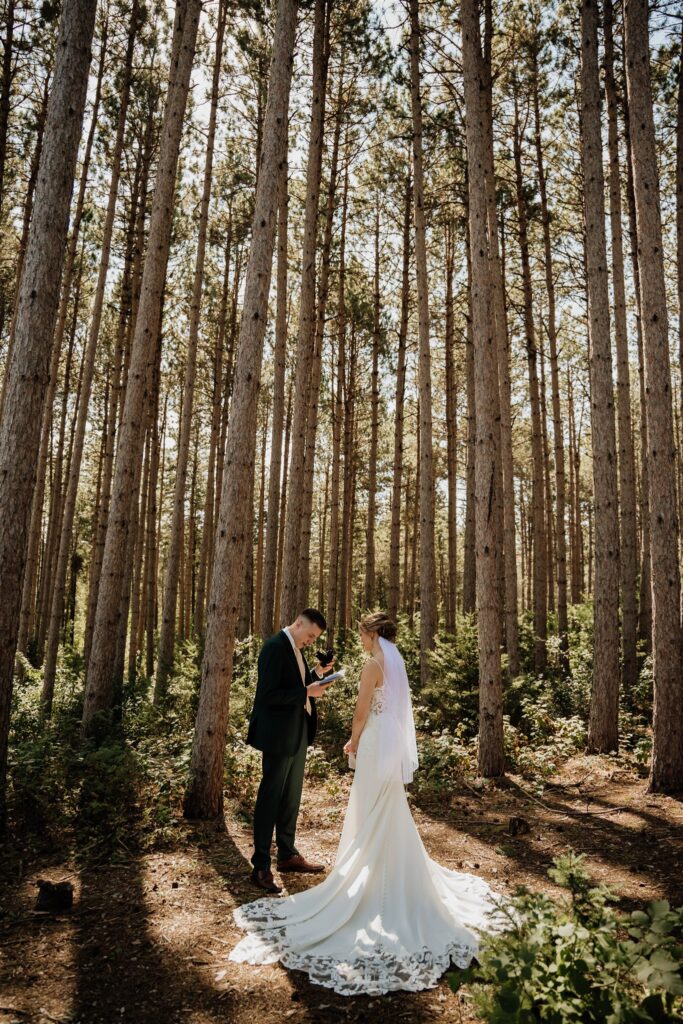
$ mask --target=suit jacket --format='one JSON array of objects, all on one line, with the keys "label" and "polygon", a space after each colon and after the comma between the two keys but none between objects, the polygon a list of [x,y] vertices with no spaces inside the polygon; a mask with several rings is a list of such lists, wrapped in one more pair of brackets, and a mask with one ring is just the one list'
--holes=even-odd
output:
[{"label": "suit jacket", "polygon": [[[310,716],[306,710],[306,692],[295,653],[288,635],[282,629],[266,641],[258,657],[258,678],[253,707],[250,717],[247,738],[248,744],[266,753],[290,756],[298,751],[303,729],[307,729],[307,744],[312,745],[316,733],[317,715],[315,698],[310,698],[312,710]],[[304,657],[306,685],[315,681]]]}]

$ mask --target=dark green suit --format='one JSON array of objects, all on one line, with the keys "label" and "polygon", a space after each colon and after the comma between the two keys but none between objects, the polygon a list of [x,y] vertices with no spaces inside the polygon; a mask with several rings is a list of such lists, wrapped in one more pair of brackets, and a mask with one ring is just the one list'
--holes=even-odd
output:
[{"label": "dark green suit", "polygon": [[[278,860],[284,860],[297,854],[294,838],[301,797],[307,748],[314,740],[317,723],[315,699],[310,697],[311,715],[306,712],[306,691],[293,647],[287,634],[282,629],[264,644],[258,659],[258,679],[246,742],[263,752],[263,770],[254,813],[254,854],[252,859],[255,869],[270,869],[270,851],[274,830],[278,849]],[[315,681],[304,658],[306,685]]]}]

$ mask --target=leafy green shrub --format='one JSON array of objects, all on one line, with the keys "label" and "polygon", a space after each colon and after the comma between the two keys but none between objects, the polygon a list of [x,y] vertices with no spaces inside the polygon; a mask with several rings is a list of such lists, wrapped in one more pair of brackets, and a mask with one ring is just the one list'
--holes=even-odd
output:
[{"label": "leafy green shrub", "polygon": [[22,663],[22,675],[15,681],[8,755],[8,807],[14,833],[31,838],[33,844],[50,847],[68,820],[71,778],[77,753],[80,724],[80,696],[73,696],[71,669],[61,670],[58,677],[59,690],[54,703],[52,719],[46,721],[42,719],[40,701],[42,673],[32,667],[27,660],[19,656]]},{"label": "leafy green shrub", "polygon": [[683,1000],[683,908],[671,910],[666,900],[649,903],[645,909],[622,917],[607,904],[617,898],[604,886],[592,887],[583,865],[584,856],[571,852],[554,860],[555,867],[549,871],[550,878],[568,890],[568,896],[561,899],[518,886],[508,931],[483,938],[477,965],[447,977],[453,991],[472,982],[475,1010],[490,1024],[634,1024],[656,1024],[682,1020]]},{"label": "leafy green shrub", "polygon": [[455,779],[461,777],[463,773],[474,773],[476,769],[476,749],[474,743],[467,740],[464,727],[459,727],[452,733],[445,729],[439,734],[421,736],[418,741],[418,755],[421,769],[415,775],[414,786],[416,793],[430,793],[437,796],[451,790]]},{"label": "leafy green shrub", "polygon": [[126,744],[113,739],[107,743],[85,751],[80,762],[81,776],[75,825],[79,841],[79,856],[89,855],[93,847],[97,847],[97,856],[124,857],[137,845],[137,826],[141,817],[138,799],[138,767],[134,753]]},{"label": "leafy green shrub", "polygon": [[245,813],[252,813],[261,775],[261,753],[248,745],[240,734],[231,732],[225,755],[225,785],[226,791],[232,798],[236,799]]},{"label": "leafy green shrub", "polygon": [[325,780],[329,778],[332,772],[332,766],[325,756],[322,750],[316,746],[308,750],[306,761],[306,774],[309,779],[318,780]]},{"label": "leafy green shrub", "polygon": [[548,730],[547,736],[541,739],[537,735],[530,738],[511,724],[508,716],[504,716],[504,743],[506,763],[509,768],[527,778],[540,779],[548,778],[557,771],[561,763],[585,746],[586,738],[586,729],[583,720],[575,716],[568,718],[557,718],[552,721],[552,728]]}]

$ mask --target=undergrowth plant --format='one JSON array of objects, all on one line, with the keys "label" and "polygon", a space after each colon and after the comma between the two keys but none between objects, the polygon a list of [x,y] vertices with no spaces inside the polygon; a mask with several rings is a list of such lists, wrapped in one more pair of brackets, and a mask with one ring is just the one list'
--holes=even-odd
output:
[{"label": "undergrowth plant", "polygon": [[671,909],[667,901],[653,901],[643,908],[622,916],[611,905],[617,898],[606,886],[593,886],[583,865],[584,857],[571,851],[555,859],[548,876],[567,892],[561,898],[519,887],[509,906],[509,927],[505,932],[483,937],[477,964],[447,977],[454,993],[464,985],[470,985],[475,1009],[488,1024],[659,1024],[683,1020],[683,908]]}]

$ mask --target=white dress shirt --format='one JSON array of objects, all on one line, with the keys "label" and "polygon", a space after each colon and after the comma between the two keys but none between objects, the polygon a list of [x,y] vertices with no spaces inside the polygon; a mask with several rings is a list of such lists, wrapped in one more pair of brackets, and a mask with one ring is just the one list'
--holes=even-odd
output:
[{"label": "white dress shirt", "polygon": [[[303,657],[300,650],[296,644],[292,635],[286,626],[284,630],[289,639],[295,654],[300,671],[302,682],[306,687],[305,679],[306,679],[305,667]],[[309,715],[312,713],[312,708],[309,697],[307,692],[306,699],[306,710]]]}]

